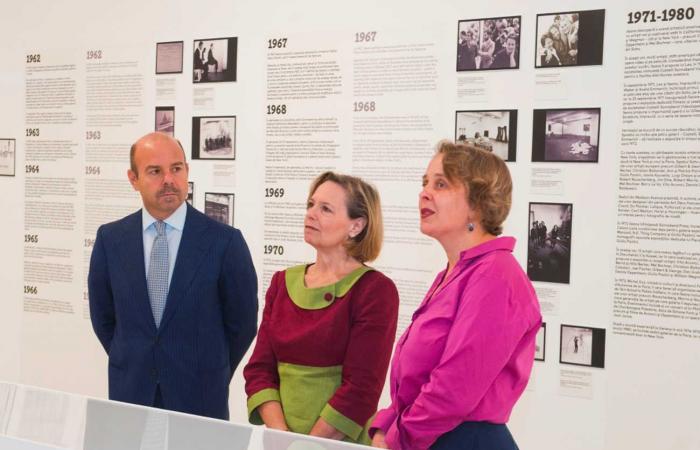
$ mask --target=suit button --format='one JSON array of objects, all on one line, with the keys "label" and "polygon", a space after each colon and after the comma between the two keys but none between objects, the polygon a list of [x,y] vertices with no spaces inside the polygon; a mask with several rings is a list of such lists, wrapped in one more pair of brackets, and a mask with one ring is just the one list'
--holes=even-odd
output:
[{"label": "suit button", "polygon": [[333,300],[334,296],[330,293],[325,293],[324,298],[325,300],[329,302]]}]

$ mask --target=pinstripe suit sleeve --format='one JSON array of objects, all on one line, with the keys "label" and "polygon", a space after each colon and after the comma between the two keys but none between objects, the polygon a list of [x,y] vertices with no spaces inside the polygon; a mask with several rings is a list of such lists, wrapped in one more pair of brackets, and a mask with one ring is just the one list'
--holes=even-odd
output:
[{"label": "pinstripe suit sleeve", "polygon": [[229,342],[231,375],[234,372],[256,335],[258,303],[257,296],[257,277],[248,247],[240,231],[234,229],[226,251],[219,288],[219,294],[221,298],[225,330]]}]

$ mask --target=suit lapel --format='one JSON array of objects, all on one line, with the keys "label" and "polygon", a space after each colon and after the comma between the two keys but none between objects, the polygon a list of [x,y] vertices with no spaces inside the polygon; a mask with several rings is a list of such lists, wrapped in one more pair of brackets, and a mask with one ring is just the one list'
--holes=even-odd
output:
[{"label": "suit lapel", "polygon": [[207,217],[187,204],[187,214],[170,285],[166,305],[160,327],[161,331],[167,325],[187,292],[211,244],[213,238],[206,233],[209,226]]},{"label": "suit lapel", "polygon": [[151,309],[145,272],[143,240],[142,217],[141,209],[124,220],[122,231],[122,239],[117,243],[117,247],[122,263],[121,265],[132,289],[133,294],[132,299],[137,309],[136,313],[138,317],[146,318],[150,328],[155,332],[155,323]]}]

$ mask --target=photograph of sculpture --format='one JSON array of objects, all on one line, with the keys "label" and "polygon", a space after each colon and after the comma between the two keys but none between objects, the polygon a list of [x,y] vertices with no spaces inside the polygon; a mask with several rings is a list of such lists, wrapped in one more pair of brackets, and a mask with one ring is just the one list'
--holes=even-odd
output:
[{"label": "photograph of sculpture", "polygon": [[155,107],[155,131],[164,133],[174,138],[174,129],[175,121],[174,117],[175,113],[175,108],[172,106],[164,106],[160,107]]},{"label": "photograph of sculpture", "polygon": [[573,109],[538,109],[533,112],[532,162],[564,162],[597,163],[599,158],[600,112],[600,108],[577,108]]},{"label": "photograph of sculpture", "polygon": [[188,181],[188,191],[186,201],[192,206],[194,206],[194,182],[190,181]]},{"label": "photograph of sculpture", "polygon": [[560,363],[600,368],[604,368],[605,358],[605,329],[579,326],[567,325],[562,324],[560,336]]},{"label": "photograph of sculpture", "polygon": [[236,153],[235,152],[236,116],[209,116],[205,117],[192,117],[192,159],[208,159],[235,160]]},{"label": "photograph of sculpture", "polygon": [[601,65],[603,60],[605,10],[596,10],[552,13],[537,15],[535,67],[539,68],[548,67]]},{"label": "photograph of sculpture", "polygon": [[535,355],[534,359],[537,361],[545,361],[546,337],[546,323],[542,322],[541,327],[536,336],[535,345]]},{"label": "photograph of sculpture", "polygon": [[498,69],[517,69],[519,65],[520,43],[520,16],[500,17],[458,21],[457,52],[457,71],[493,70]]},{"label": "photograph of sculpture", "polygon": [[527,274],[532,281],[559,283],[569,284],[570,278],[571,247],[572,235],[572,204],[564,203],[529,203],[529,213],[527,267]]},{"label": "photograph of sculpture", "polygon": [[231,82],[236,81],[237,61],[237,37],[232,37],[228,38],[204,39],[197,39],[193,41],[193,83],[226,82]]},{"label": "photograph of sculpture", "polygon": [[16,140],[14,139],[0,138],[0,176],[15,176],[16,154]]},{"label": "photograph of sculpture", "polygon": [[455,122],[455,142],[468,144],[492,152],[504,160],[511,162],[516,160],[517,122],[517,110],[483,110],[481,111],[457,111]]},{"label": "photograph of sculpture", "polygon": [[233,226],[234,222],[234,194],[230,193],[213,193],[207,192],[205,195],[205,201],[204,214],[217,221],[228,225]]},{"label": "photograph of sculpture", "polygon": [[183,72],[183,63],[184,41],[174,41],[172,42],[160,42],[156,44],[156,74],[178,74]]}]

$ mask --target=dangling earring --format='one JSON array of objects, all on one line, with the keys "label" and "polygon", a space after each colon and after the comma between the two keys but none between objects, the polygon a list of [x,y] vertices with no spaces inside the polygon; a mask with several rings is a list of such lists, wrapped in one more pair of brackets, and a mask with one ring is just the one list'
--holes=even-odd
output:
[{"label": "dangling earring", "polygon": [[467,224],[467,228],[469,232],[473,232],[475,228],[475,227],[474,223],[470,222]]}]

